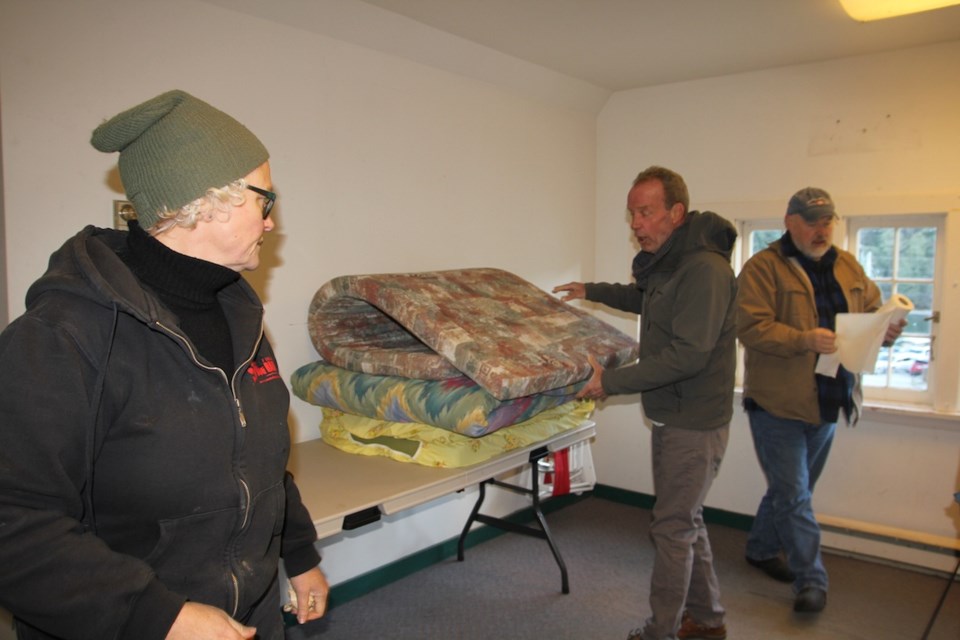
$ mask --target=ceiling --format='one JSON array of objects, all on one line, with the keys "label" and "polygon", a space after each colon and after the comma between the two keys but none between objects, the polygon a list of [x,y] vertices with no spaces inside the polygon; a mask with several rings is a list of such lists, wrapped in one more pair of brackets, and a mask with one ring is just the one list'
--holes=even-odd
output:
[{"label": "ceiling", "polygon": [[960,39],[960,6],[868,23],[859,23],[846,16],[837,0],[361,0],[363,2],[471,42],[554,71],[611,92],[666,83],[879,52]]}]

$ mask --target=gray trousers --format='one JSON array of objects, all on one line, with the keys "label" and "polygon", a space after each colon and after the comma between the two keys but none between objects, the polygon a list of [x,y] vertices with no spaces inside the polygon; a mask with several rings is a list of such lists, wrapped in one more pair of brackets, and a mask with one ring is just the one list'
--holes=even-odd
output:
[{"label": "gray trousers", "polygon": [[655,549],[655,557],[651,580],[650,604],[652,616],[646,620],[642,636],[646,640],[659,640],[675,638],[685,609],[699,623],[709,626],[718,626],[723,623],[725,611],[721,604],[718,580],[714,570],[712,552],[702,514],[704,500],[718,472],[728,442],[729,424],[714,430],[685,429],[667,426],[654,426],[652,437],[652,461],[656,501],[652,514],[650,533]]}]

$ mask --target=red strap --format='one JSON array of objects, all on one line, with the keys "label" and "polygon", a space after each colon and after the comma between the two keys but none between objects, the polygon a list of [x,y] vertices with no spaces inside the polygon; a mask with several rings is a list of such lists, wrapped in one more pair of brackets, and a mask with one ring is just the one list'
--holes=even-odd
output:
[{"label": "red strap", "polygon": [[553,453],[554,463],[554,482],[552,495],[556,496],[569,494],[570,490],[570,479],[568,455],[568,449],[564,449]]}]

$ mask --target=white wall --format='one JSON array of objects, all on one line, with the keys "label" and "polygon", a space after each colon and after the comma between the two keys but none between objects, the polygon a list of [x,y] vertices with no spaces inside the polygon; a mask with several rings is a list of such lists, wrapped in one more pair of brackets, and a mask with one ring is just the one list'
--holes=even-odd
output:
[{"label": "white wall", "polygon": [[[690,188],[693,208],[710,208],[731,219],[744,219],[760,211],[766,217],[781,218],[790,194],[807,185],[822,186],[831,192],[842,212],[844,200],[916,202],[921,212],[932,201],[943,211],[960,208],[960,118],[956,117],[960,96],[960,42],[890,53],[615,93],[598,118],[598,194],[596,246],[598,281],[627,281],[634,252],[624,214],[626,193],[634,176],[644,167],[658,163],[683,173]],[[952,498],[960,477],[960,420],[953,418],[918,419],[871,411],[856,429],[841,428],[814,500],[818,512],[949,537],[960,534],[960,516]],[[651,494],[648,435],[637,406],[620,399],[598,412],[599,435],[594,450],[599,482]],[[765,486],[756,462],[745,417],[738,411],[733,424],[726,460],[707,502],[710,506],[753,515]],[[957,318],[958,262],[951,257],[945,315]],[[634,326],[631,319],[599,311],[600,316],[628,331]],[[959,211],[949,213],[948,232],[956,242]],[[773,209],[729,204],[774,201]],[[955,376],[948,405],[957,410]],[[945,568],[950,562],[935,556],[929,561]],[[940,351],[944,361],[957,351]]]},{"label": "white wall", "polygon": [[[100,154],[89,145],[90,133],[103,119],[170,88],[182,88],[218,106],[248,125],[268,146],[279,201],[275,216],[279,227],[265,246],[264,266],[249,278],[265,300],[268,328],[286,375],[317,357],[306,332],[306,311],[313,293],[327,280],[338,275],[488,266],[506,269],[544,288],[591,273],[593,262],[593,213],[595,206],[595,113],[581,109],[579,100],[555,101],[415,63],[306,31],[192,0],[3,0],[0,4],[0,81],[10,315],[20,315],[27,286],[44,271],[49,253],[86,224],[109,226],[116,192],[115,155]],[[411,518],[375,525],[367,537],[347,536],[324,549],[330,580],[335,583],[456,535],[470,510],[470,492],[417,511]],[[291,418],[296,440],[318,438],[319,409],[294,398]],[[319,2],[334,23],[351,2]],[[491,499],[491,513],[518,509],[515,499]],[[560,81],[554,75],[539,71],[553,87]],[[581,83],[570,83],[568,94],[582,92]],[[392,30],[384,36],[403,38],[403,31]]]}]

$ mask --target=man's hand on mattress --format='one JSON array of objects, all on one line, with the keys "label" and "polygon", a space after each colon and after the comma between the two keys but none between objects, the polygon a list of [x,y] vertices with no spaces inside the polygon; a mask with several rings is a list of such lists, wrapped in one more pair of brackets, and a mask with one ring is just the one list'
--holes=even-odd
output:
[{"label": "man's hand on mattress", "polygon": [[588,360],[593,370],[593,374],[587,383],[580,391],[577,395],[577,398],[584,399],[593,399],[600,400],[604,399],[608,396],[604,391],[602,385],[602,378],[603,368],[593,355],[589,355]]},{"label": "man's hand on mattress", "polygon": [[552,292],[553,294],[562,293],[566,294],[560,298],[564,302],[575,299],[585,299],[585,284],[578,282],[570,282],[565,284],[559,285],[553,288]]},{"label": "man's hand on mattress", "polygon": [[[298,623],[302,624],[308,621],[321,618],[325,614],[329,590],[329,586],[325,576],[319,568],[315,567],[305,573],[289,578],[293,591],[291,599],[290,611],[296,615]],[[307,606],[300,606],[302,602]]]}]

